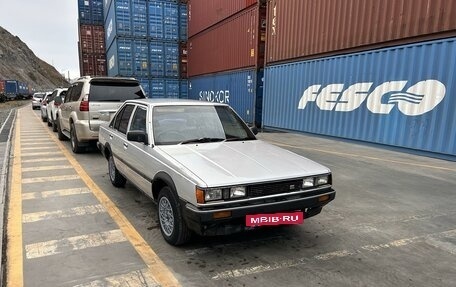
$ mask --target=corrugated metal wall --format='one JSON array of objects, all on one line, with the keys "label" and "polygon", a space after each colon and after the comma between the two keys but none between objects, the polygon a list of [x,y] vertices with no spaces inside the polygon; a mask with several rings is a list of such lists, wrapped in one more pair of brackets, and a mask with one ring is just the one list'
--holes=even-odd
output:
[{"label": "corrugated metal wall", "polygon": [[[207,74],[244,68],[257,67],[259,55],[259,44],[261,40],[259,31],[261,10],[258,6],[254,6],[246,10],[193,37],[189,38],[188,43],[188,73],[189,77]],[[189,28],[193,25],[189,24]]]},{"label": "corrugated metal wall", "polygon": [[258,0],[209,0],[211,1],[203,0],[189,0],[188,5],[189,11],[188,15],[189,23],[189,37],[193,36],[200,32],[205,30],[221,21],[230,17],[258,2]]},{"label": "corrugated metal wall", "polygon": [[328,0],[269,0],[268,5],[266,62],[270,63],[305,57],[314,56],[329,53],[341,53],[348,49],[368,50],[380,45],[387,46],[423,41],[423,37],[441,38],[451,36],[456,36],[456,1],[452,0],[346,0],[342,1]]},{"label": "corrugated metal wall", "polygon": [[189,79],[189,98],[191,99],[229,104],[241,117],[245,121],[249,123],[253,123],[255,118],[255,107],[256,87],[258,79],[258,72],[254,69],[237,71],[207,75]]},{"label": "corrugated metal wall", "polygon": [[456,48],[456,37],[451,39],[434,41],[335,57],[270,66],[265,69],[265,85],[263,118],[264,126],[340,137],[396,146],[449,155],[456,156]]}]

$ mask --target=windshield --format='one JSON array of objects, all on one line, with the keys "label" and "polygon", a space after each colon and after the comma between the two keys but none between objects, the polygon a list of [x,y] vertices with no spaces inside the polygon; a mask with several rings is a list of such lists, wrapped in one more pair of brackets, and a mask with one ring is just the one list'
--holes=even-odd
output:
[{"label": "windshield", "polygon": [[160,106],[153,109],[153,126],[155,145],[186,144],[202,142],[212,142],[230,140],[228,141],[241,140],[255,140],[254,135],[242,121],[229,107],[223,106]]},{"label": "windshield", "polygon": [[95,82],[91,82],[90,95],[90,101],[108,101],[123,102],[129,99],[136,99],[145,98],[145,95],[140,87],[139,83],[109,82]]}]

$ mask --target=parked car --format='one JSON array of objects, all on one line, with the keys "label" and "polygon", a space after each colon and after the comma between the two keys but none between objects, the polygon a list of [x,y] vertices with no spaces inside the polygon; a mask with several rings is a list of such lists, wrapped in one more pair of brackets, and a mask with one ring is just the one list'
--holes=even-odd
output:
[{"label": "parked car", "polygon": [[41,118],[43,122],[47,122],[47,108],[50,97],[52,94],[51,92],[47,92],[43,97],[40,104],[40,110]]},{"label": "parked car", "polygon": [[70,138],[72,151],[76,153],[82,152],[84,148],[92,142],[96,142],[98,138],[99,125],[103,122],[109,121],[117,110],[126,99],[138,99],[145,98],[144,92],[138,81],[132,78],[102,77],[91,77],[87,76],[80,78],[74,82],[67,92],[65,99],[58,109],[56,117],[58,137],[61,141]]},{"label": "parked car", "polygon": [[34,93],[32,96],[32,108],[33,110],[38,109],[40,109],[41,105],[41,102],[46,93],[42,92],[37,92],[39,93]]},{"label": "parked car", "polygon": [[161,232],[165,240],[172,245],[184,244],[193,232],[202,235],[221,235],[240,231],[262,225],[302,223],[303,219],[316,215],[321,212],[323,206],[335,199],[335,192],[332,187],[332,175],[329,169],[306,158],[257,139],[256,128],[250,129],[227,104],[185,100],[164,100],[145,99],[126,101],[110,122],[100,126],[98,147],[108,162],[108,172],[111,183],[118,188],[124,186],[128,180],[158,203],[158,215]]},{"label": "parked car", "polygon": [[58,88],[53,91],[53,92],[48,101],[49,101],[47,108],[47,118],[48,126],[51,126],[53,131],[57,133],[56,115],[59,107],[63,101],[67,92],[68,88]]}]

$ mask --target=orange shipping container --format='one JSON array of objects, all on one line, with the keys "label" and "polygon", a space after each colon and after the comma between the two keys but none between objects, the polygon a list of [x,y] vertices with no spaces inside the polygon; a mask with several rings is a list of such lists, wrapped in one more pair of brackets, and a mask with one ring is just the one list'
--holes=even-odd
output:
[{"label": "orange shipping container", "polygon": [[456,35],[456,0],[346,0],[342,1],[332,0],[268,0],[267,5],[267,38],[266,63],[289,61],[293,59],[305,59],[359,51],[454,36]]}]

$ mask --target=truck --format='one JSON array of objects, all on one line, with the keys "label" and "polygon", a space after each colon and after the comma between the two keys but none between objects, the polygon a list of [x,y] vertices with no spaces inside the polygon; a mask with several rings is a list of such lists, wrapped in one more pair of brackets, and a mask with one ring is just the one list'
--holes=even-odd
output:
[{"label": "truck", "polygon": [[6,80],[5,83],[5,95],[7,100],[20,99],[21,99],[25,98],[29,96],[29,92],[28,85],[29,84],[15,80]]}]

